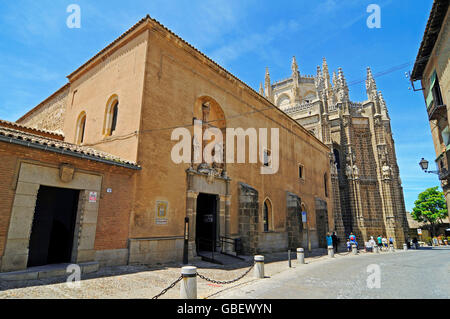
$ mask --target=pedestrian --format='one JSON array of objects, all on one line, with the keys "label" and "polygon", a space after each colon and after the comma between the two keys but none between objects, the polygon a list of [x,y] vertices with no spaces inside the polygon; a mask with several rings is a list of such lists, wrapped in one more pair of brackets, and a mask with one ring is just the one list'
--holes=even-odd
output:
[{"label": "pedestrian", "polygon": [[379,246],[380,251],[382,251],[382,238],[380,234],[377,238],[378,248]]},{"label": "pedestrian", "polygon": [[418,249],[419,248],[418,241],[416,237],[414,237],[412,241],[413,244],[415,249]]},{"label": "pedestrian", "polygon": [[388,242],[386,237],[383,237],[382,239],[383,247],[385,247],[387,250],[388,246]]},{"label": "pedestrian", "polygon": [[333,232],[332,237],[332,239],[333,247],[336,254],[338,251],[338,245],[339,239],[336,234],[336,232]]},{"label": "pedestrian", "polygon": [[369,242],[370,251],[374,252],[373,251],[373,250],[376,245],[376,243],[373,236],[371,236]]},{"label": "pedestrian", "polygon": [[389,243],[390,245],[394,245],[394,242],[393,237],[389,237]]},{"label": "pedestrian", "polygon": [[333,246],[333,242],[332,238],[331,233],[328,232],[326,237],[327,243],[327,245],[328,247]]},{"label": "pedestrian", "polygon": [[356,237],[353,233],[352,231],[349,236],[349,238],[350,242],[354,243],[356,241]]},{"label": "pedestrian", "polygon": [[347,251],[350,252],[351,250],[352,249],[350,240],[348,238],[347,243]]}]

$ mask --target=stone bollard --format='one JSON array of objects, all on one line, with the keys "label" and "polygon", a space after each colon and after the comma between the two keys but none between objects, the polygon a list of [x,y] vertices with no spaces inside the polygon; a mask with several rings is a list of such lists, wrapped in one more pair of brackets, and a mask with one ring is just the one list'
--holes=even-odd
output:
[{"label": "stone bollard", "polygon": [[352,246],[352,252],[354,255],[358,254],[357,246],[354,244]]},{"label": "stone bollard", "polygon": [[404,243],[403,246],[403,250],[406,251],[408,250],[408,247],[406,243]]},{"label": "stone bollard", "polygon": [[389,248],[389,252],[394,252],[394,246],[391,244]]},{"label": "stone bollard", "polygon": [[330,258],[334,258],[334,247],[332,246],[328,246],[328,257]]},{"label": "stone bollard", "polygon": [[297,248],[297,262],[298,264],[302,264],[306,263],[304,261],[304,249],[302,248]]},{"label": "stone bollard", "polygon": [[255,263],[255,268],[254,272],[255,278],[260,278],[258,279],[264,278],[264,256],[260,255],[256,255],[255,257],[254,255],[254,260],[256,264]]},{"label": "stone bollard", "polygon": [[184,266],[186,267],[182,267],[181,274],[183,278],[181,281],[180,292],[180,299],[197,299],[197,267],[191,266]]},{"label": "stone bollard", "polygon": [[379,248],[376,244],[374,247],[373,245],[373,252],[375,253],[379,253]]}]

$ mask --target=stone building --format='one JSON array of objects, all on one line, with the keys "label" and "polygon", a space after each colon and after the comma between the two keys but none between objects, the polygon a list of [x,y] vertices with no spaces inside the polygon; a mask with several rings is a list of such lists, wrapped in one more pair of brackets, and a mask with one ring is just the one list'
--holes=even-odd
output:
[{"label": "stone building", "polygon": [[[84,261],[94,261],[110,265],[180,261],[183,255],[185,217],[189,218],[189,252],[191,257],[207,250],[221,250],[220,240],[224,237],[241,240],[243,253],[279,251],[300,247],[311,248],[324,247],[325,232],[334,228],[333,201],[328,189],[331,182],[329,147],[261,95],[155,20],[147,16],[68,76],[68,83],[18,120],[15,125],[34,132],[46,130],[75,154],[83,151],[104,154],[109,160],[98,167],[83,162],[83,155],[73,165],[76,174],[88,170],[115,176],[81,188],[98,190],[99,215],[94,224],[103,231],[92,232]],[[173,136],[174,128],[184,128],[192,151],[198,149],[195,123],[200,127],[200,137],[204,128],[215,128],[229,135],[228,129],[242,129],[247,135],[241,143],[237,137],[221,148],[236,151],[256,146],[250,133],[268,129],[266,148],[259,134],[259,161],[250,162],[250,148],[245,163],[221,162],[210,164],[204,161],[196,162],[187,154],[188,161],[179,163],[173,160],[172,153],[177,141]],[[23,236],[20,253],[25,261],[30,251],[25,246],[30,236],[29,229],[20,227],[33,219],[32,209],[37,205],[34,193],[27,200],[28,214],[21,225],[14,220],[14,197],[21,195],[15,170],[22,157],[19,153],[4,171],[8,173],[7,193],[0,192],[0,202],[3,206],[0,234],[0,247],[4,263],[9,247],[5,239],[12,227],[18,228]],[[55,186],[78,190],[75,184],[50,183],[45,179],[35,179],[33,193],[38,187]],[[66,152],[52,159],[54,168],[51,174],[56,179],[58,166],[68,161]],[[276,154],[279,154],[279,167],[275,174],[260,174],[263,168],[273,168]],[[28,160],[40,163],[46,161],[38,154],[30,154]],[[128,163],[119,173],[130,177],[115,177],[116,167],[122,163]],[[30,170],[36,178],[42,175],[40,168]],[[235,245],[227,245],[224,249],[234,254]],[[307,213],[306,224],[302,219],[302,211]],[[67,258],[67,262],[77,262],[75,258]],[[24,269],[23,262],[14,269]],[[109,244],[107,234],[114,240]]]},{"label": "stone building", "polygon": [[[383,235],[394,238],[398,247],[404,243],[407,227],[403,193],[387,107],[382,95],[378,90],[370,68],[367,68],[366,88],[367,92],[367,100],[360,102],[350,101],[348,85],[341,67],[331,75],[326,60],[323,59],[322,67],[318,66],[316,76],[300,74],[295,56],[291,65],[291,76],[284,80],[272,83],[268,68],[266,71],[265,84],[260,86],[260,94],[270,100],[280,109],[299,123],[331,149],[333,154],[331,164],[331,195],[334,200],[333,213],[338,236],[343,240],[352,232],[362,241],[366,241],[372,236]],[[329,177],[324,176],[324,182]]]},{"label": "stone building", "polygon": [[[128,221],[130,217],[131,207],[127,192],[133,186],[132,177],[140,169],[136,164],[106,153],[86,147],[65,142],[63,135],[40,129],[35,129],[15,123],[0,120],[0,271],[5,272],[25,269],[31,267],[57,263],[78,263],[84,271],[97,269],[100,263],[111,263],[110,251],[114,251],[117,257],[113,262],[126,263],[128,252]],[[22,279],[36,279],[36,273],[26,273]]]},{"label": "stone building", "polygon": [[420,85],[416,88],[413,83],[414,91],[422,90],[424,97],[436,155],[435,162],[439,172],[439,176],[448,207],[450,203],[450,129],[448,120],[450,112],[450,68],[449,64],[450,46],[450,37],[449,0],[435,0],[433,4],[411,76],[412,82],[421,80]]}]

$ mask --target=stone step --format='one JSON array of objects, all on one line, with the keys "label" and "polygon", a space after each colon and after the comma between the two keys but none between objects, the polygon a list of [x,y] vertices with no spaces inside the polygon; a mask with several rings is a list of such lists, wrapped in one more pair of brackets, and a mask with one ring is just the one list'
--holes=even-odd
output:
[{"label": "stone step", "polygon": [[[67,267],[72,264],[68,263],[61,264],[55,264],[35,267],[31,267],[25,270],[17,271],[10,272],[0,273],[0,280],[9,281],[32,280],[42,279],[46,278],[61,277],[68,276]],[[82,274],[86,274],[90,273],[97,272],[99,268],[99,262],[87,262],[78,264],[81,268]]]}]

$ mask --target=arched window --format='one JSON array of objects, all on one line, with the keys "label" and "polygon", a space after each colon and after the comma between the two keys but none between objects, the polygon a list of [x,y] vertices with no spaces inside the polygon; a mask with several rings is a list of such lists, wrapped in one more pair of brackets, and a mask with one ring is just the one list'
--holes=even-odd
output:
[{"label": "arched window", "polygon": [[324,184],[325,196],[328,197],[328,177],[326,173],[324,175]]},{"label": "arched window", "polygon": [[335,163],[337,164],[337,169],[340,169],[340,158],[339,151],[335,148],[334,147],[333,151],[335,159]]},{"label": "arched window", "polygon": [[110,98],[105,111],[105,116],[103,130],[103,135],[106,136],[111,136],[116,129],[117,125],[118,113],[119,102],[117,96],[114,96]]},{"label": "arched window", "polygon": [[269,199],[267,199],[264,201],[263,210],[263,228],[264,232],[268,232],[271,228],[272,227],[271,223],[272,213],[272,207],[271,203]]},{"label": "arched window", "polygon": [[85,129],[86,123],[86,114],[87,113],[83,112],[79,115],[77,122],[76,131],[76,137],[75,142],[76,144],[80,144],[84,142]]}]

